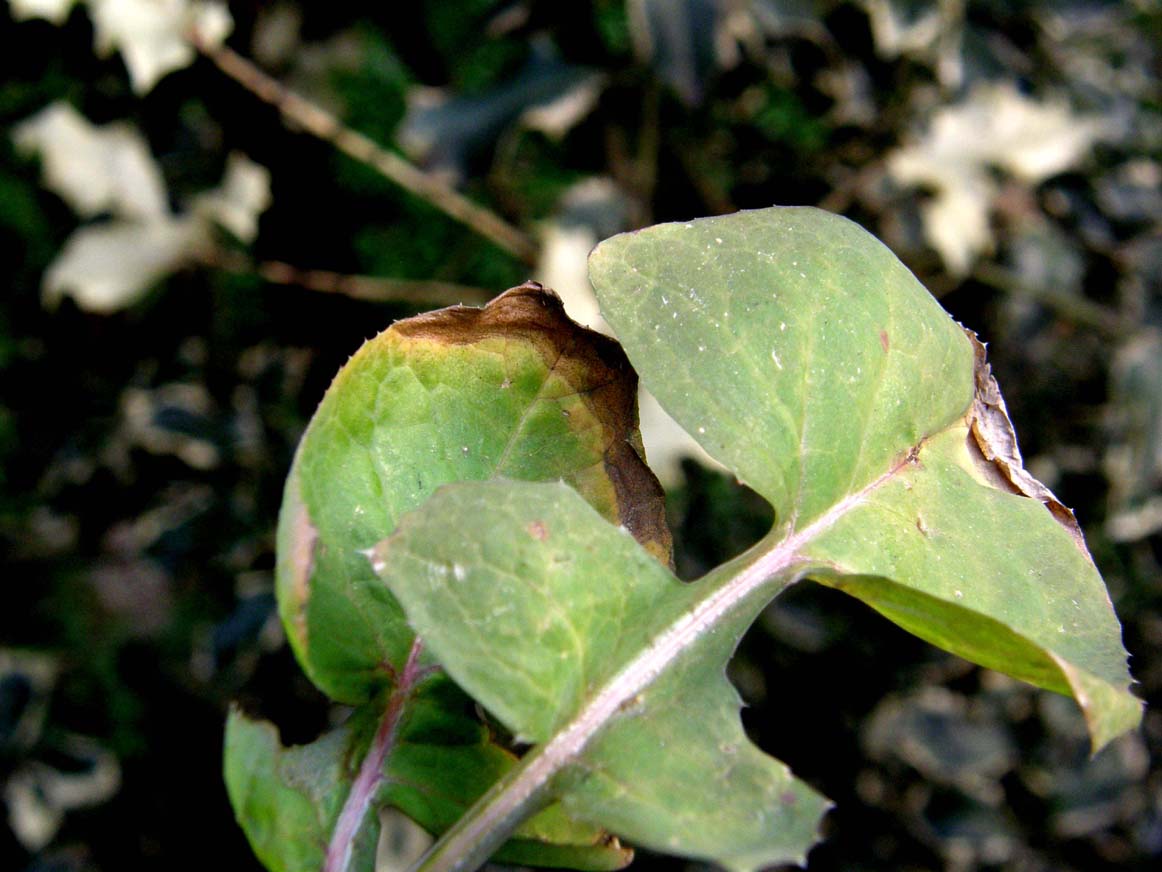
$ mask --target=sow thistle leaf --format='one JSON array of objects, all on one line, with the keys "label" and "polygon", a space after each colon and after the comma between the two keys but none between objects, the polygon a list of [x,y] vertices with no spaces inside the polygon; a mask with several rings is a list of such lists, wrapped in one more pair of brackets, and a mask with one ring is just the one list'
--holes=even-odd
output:
[{"label": "sow thistle leaf", "polygon": [[441,483],[494,478],[568,481],[610,522],[628,526],[656,558],[669,563],[671,546],[661,488],[643,461],[636,414],[636,377],[616,342],[571,323],[558,300],[532,284],[510,290],[483,309],[455,307],[402,321],[365,344],[335,378],[301,443],[287,484],[279,528],[278,589],[280,612],[296,655],[313,682],[334,699],[355,704],[375,696],[402,668],[414,638],[395,599],[374,577],[362,552],[395,528],[398,517],[421,504]]},{"label": "sow thistle leaf", "polygon": [[847,220],[811,209],[773,209],[648,229],[607,240],[590,257],[590,274],[605,315],[652,392],[710,453],[771,502],[777,517],[772,532],[746,554],[687,586],[564,485],[498,481],[449,485],[411,515],[370,553],[372,563],[402,604],[408,619],[454,680],[521,738],[535,744],[518,768],[436,846],[426,869],[463,868],[497,844],[496,828],[541,797],[556,796],[571,815],[660,850],[713,860],[734,870],[804,859],[827,803],[745,739],[738,717],[739,701],[723,674],[737,641],[764,605],[787,585],[805,577],[847,591],[917,635],[988,666],[1076,698],[1085,713],[1096,749],[1140,720],[1111,603],[1070,513],[1022,469],[1000,397],[975,344],[884,246]]},{"label": "sow thistle leaf", "polygon": [[724,601],[704,599],[709,587],[684,584],[643,550],[625,530],[612,527],[565,484],[485,482],[443,488],[420,510],[404,518],[394,535],[374,549],[371,561],[389,577],[413,624],[456,681],[525,741],[552,745],[570,733],[606,729],[560,771],[562,804],[573,817],[593,822],[639,844],[710,859],[739,870],[803,860],[827,803],[746,739],[738,715],[741,701],[725,677],[725,663],[766,598],[752,596],[730,601],[730,612],[717,613]]},{"label": "sow thistle leaf", "polygon": [[[330,697],[359,707],[346,726],[302,748],[282,749],[273,727],[232,716],[226,738],[226,776],[235,812],[258,854],[271,869],[318,870],[330,845],[345,853],[327,869],[371,869],[379,806],[393,804],[433,833],[440,833],[517,761],[476,719],[463,714],[468,699],[445,678],[427,677],[430,658],[411,659],[420,649],[396,599],[374,576],[362,552],[392,530],[400,516],[419,505],[444,482],[494,478],[566,480],[606,521],[631,529],[655,560],[670,563],[671,547],[661,488],[645,464],[636,425],[636,376],[616,342],[570,322],[557,298],[531,283],[506,292],[483,309],[454,307],[403,321],[366,343],[338,375],[302,439],[286,488],[279,526],[277,581],[280,614],[294,650],[309,677]],[[594,826],[579,824],[555,804],[526,822],[502,851],[511,862],[593,869],[621,868],[632,855]]]},{"label": "sow thistle leaf", "polygon": [[1140,721],[1141,704],[1132,694],[1117,618],[1071,513],[1024,470],[999,391],[983,360],[983,347],[956,325],[890,251],[854,223],[816,209],[768,209],[685,224],[659,226],[603,242],[591,257],[590,272],[604,311],[641,375],[664,406],[705,448],[772,503],[777,517],[769,548],[795,546],[803,574],[848,591],[910,631],[966,658],[1075,698],[1085,712],[1095,750]]}]

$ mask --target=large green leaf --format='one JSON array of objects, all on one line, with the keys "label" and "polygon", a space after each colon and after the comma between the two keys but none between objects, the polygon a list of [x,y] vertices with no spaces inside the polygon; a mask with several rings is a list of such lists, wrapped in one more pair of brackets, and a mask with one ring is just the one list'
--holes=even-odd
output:
[{"label": "large green leaf", "polygon": [[379,693],[402,667],[414,638],[393,596],[374,577],[361,553],[391,531],[402,514],[417,507],[442,483],[498,477],[568,481],[612,522],[627,525],[658,558],[669,561],[670,543],[660,487],[642,459],[636,419],[636,377],[616,343],[570,322],[557,299],[531,284],[508,291],[483,309],[454,307],[403,321],[365,343],[336,377],[303,438],[288,480],[279,525],[278,589],[280,612],[295,652],[312,681],[334,699],[357,704]]},{"label": "large green leaf", "polygon": [[562,485],[499,482],[453,485],[441,490],[371,553],[372,562],[450,675],[518,735],[538,745],[435,848],[425,869],[465,868],[485,857],[520,811],[554,795],[575,815],[658,849],[701,857],[738,869],[803,859],[826,803],[747,742],[738,721],[738,700],[723,678],[726,660],[758,610],[785,586],[806,577],[849,591],[911,631],[968,657],[1077,699],[1086,714],[1095,748],[1139,722],[1116,617],[1071,513],[1023,470],[1002,401],[975,339],[954,324],[907,270],[875,239],[845,219],[808,209],[775,209],[652,228],[606,241],[591,256],[590,272],[604,311],[646,383],[664,405],[709,451],[773,504],[777,523],[751,552],[686,586]]},{"label": "large green leaf", "polygon": [[660,402],[712,455],[773,504],[782,530],[802,527],[892,467],[927,435],[951,423],[967,410],[973,395],[973,350],[962,331],[888,249],[848,220],[812,209],[772,209],[680,224],[663,225],[606,240],[590,257],[590,275],[604,310],[638,371]]},{"label": "large green leaf", "polygon": [[[616,342],[570,322],[558,299],[532,283],[506,292],[483,309],[454,307],[403,321],[366,343],[338,374],[304,436],[287,483],[279,526],[278,593],[280,613],[295,652],[312,681],[332,698],[359,706],[349,726],[306,747],[282,750],[272,729],[233,718],[226,745],[226,775],[236,813],[262,860],[275,869],[315,869],[327,845],[332,847],[327,869],[369,869],[378,826],[376,812],[384,803],[398,807],[435,834],[442,831],[514,764],[516,757],[474,718],[464,719],[464,695],[427,676],[433,666],[388,588],[376,579],[363,552],[394,528],[398,517],[420,504],[442,483],[496,477],[568,481],[609,522],[625,526],[660,561],[671,560],[661,488],[644,462],[636,424],[636,377]],[[503,851],[514,862],[602,869],[622,867],[631,854],[593,828],[573,821],[558,804],[538,814]]]},{"label": "large green leaf", "polygon": [[[625,531],[611,526],[566,485],[507,482],[462,484],[439,491],[422,509],[404,518],[394,535],[374,549],[372,562],[387,573],[414,626],[460,684],[526,741],[553,745],[571,732],[605,730],[577,756],[567,756],[557,776],[571,786],[560,793],[570,814],[657,849],[703,857],[740,869],[804,860],[827,802],[791,776],[784,765],[762,754],[746,737],[738,717],[739,699],[725,678],[725,663],[765,598],[757,595],[734,600],[723,614],[709,587],[684,584],[643,550]],[[708,609],[717,613],[711,624],[689,618]],[[447,537],[449,525],[462,535]]]},{"label": "large green leaf", "polygon": [[639,372],[667,410],[716,456],[772,503],[777,520],[770,547],[793,545],[815,578],[855,595],[917,635],[988,666],[1076,698],[1086,715],[1095,749],[1139,722],[1141,703],[1133,697],[1117,618],[1071,513],[1024,471],[1004,406],[978,343],[957,326],[889,250],[852,222],[817,209],[767,209],[684,224],[665,225],[607,240],[590,257],[591,276],[606,314]]}]

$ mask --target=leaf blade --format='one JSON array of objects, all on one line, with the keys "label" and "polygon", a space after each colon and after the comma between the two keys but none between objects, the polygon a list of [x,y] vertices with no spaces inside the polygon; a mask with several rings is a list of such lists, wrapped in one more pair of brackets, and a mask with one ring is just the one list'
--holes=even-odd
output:
[{"label": "leaf blade", "polygon": [[956,420],[972,400],[972,348],[961,331],[893,254],[849,220],[808,208],[777,208],[654,227],[605,240],[590,256],[590,276],[607,317],[637,370],[665,408],[716,458],[773,504],[780,524],[806,525],[839,499],[876,478],[925,436]]},{"label": "leaf blade", "polygon": [[[1129,692],[1130,681],[1116,617],[1071,513],[1024,470],[1002,399],[974,337],[966,336],[884,246],[849,221],[813,209],[777,208],[626,233],[600,244],[590,258],[591,277],[606,315],[645,380],[669,411],[704,447],[773,503],[778,523],[771,542],[797,542],[819,579],[855,594],[908,630],[965,656],[1075,697],[1084,708],[1096,748],[1135,722],[1140,705]],[[978,549],[998,552],[973,580],[963,572],[975,557],[967,542],[946,553],[922,538],[932,525],[913,505],[867,530],[868,510],[851,511],[906,483],[949,491],[931,499],[925,513],[944,508],[943,529],[964,528],[969,516],[957,498],[973,505],[1015,499],[1009,524],[979,522]],[[1059,591],[1081,616],[1057,614],[1052,591],[1012,580],[1035,568],[1043,552],[1070,557]],[[927,555],[927,581],[913,571],[903,586],[891,587],[907,562]],[[1015,563],[999,543],[1032,529],[1037,541],[1024,540]],[[951,631],[955,624],[975,627],[978,639],[965,641]],[[837,555],[834,545],[862,543],[860,554]],[[809,529],[825,540],[813,545],[802,538]],[[989,650],[1001,639],[1008,658]],[[1092,636],[1101,643],[1087,648],[1076,643]],[[971,430],[975,455],[963,446]],[[799,461],[783,454],[806,453]]]},{"label": "leaf blade", "polygon": [[[273,872],[317,872],[322,869],[335,830],[356,779],[360,760],[366,758],[376,730],[377,707],[369,703],[357,710],[346,723],[307,745],[284,747],[273,724],[249,718],[234,708],[228,716],[224,749],[224,775],[231,804],[257,856]],[[342,868],[354,872],[372,872],[379,829],[378,809],[385,804],[398,808],[430,832],[442,833],[495,781],[516,764],[516,756],[494,744],[472,713],[471,701],[445,677],[433,676],[402,705],[400,731],[385,755],[379,783],[351,833],[348,860]],[[498,853],[499,860],[609,872],[627,866],[633,854],[599,828],[573,820],[559,805],[552,805],[526,820]]]},{"label": "leaf blade", "polygon": [[569,322],[558,299],[532,284],[510,290],[483,309],[456,307],[402,321],[364,345],[335,379],[302,441],[287,484],[279,523],[279,611],[297,656],[312,680],[334,699],[356,704],[380,691],[402,667],[413,638],[407,622],[386,587],[378,583],[361,553],[393,529],[400,515],[422,503],[441,483],[505,475],[514,479],[567,479],[613,522],[626,524],[666,563],[671,549],[660,486],[644,462],[636,429],[636,377],[615,342]]},{"label": "leaf blade", "polygon": [[[397,690],[407,674],[415,637],[396,600],[370,570],[363,551],[392,529],[400,515],[419,504],[442,482],[500,476],[569,480],[605,517],[634,531],[660,561],[672,559],[661,488],[645,464],[636,425],[636,377],[617,344],[569,321],[558,298],[532,282],[506,292],[483,309],[455,307],[399,322],[363,346],[337,376],[303,438],[287,481],[279,526],[277,578],[279,613],[296,656],[313,682],[334,699],[362,707]],[[513,763],[512,755],[491,737],[463,748],[428,744],[427,780],[444,786],[438,798],[396,784],[374,801],[394,803],[436,832],[443,829]],[[600,832],[579,839],[577,825],[557,811],[558,827],[546,829],[544,813],[505,852],[542,866],[567,861],[595,868],[620,868],[632,855]],[[389,768],[418,760],[414,742],[387,756]],[[365,822],[345,817],[340,823],[362,835]],[[280,758],[268,744],[263,760],[272,766]]]},{"label": "leaf blade", "polygon": [[[968,427],[952,428],[927,442],[913,465],[802,550],[835,575],[820,581],[854,595],[911,632],[969,660],[1078,700],[1091,726],[1095,751],[1115,736],[1113,724],[1131,728],[1141,704],[1129,693],[1130,682],[1118,624],[1102,580],[1088,555],[1078,547],[1074,531],[1063,524],[1037,500],[993,488],[976,478]],[[1095,691],[1092,681],[1099,682],[1114,695]]]},{"label": "leaf blade", "polygon": [[[818,822],[829,804],[748,742],[739,719],[740,701],[725,677],[725,666],[740,637],[773,592],[757,574],[744,585],[746,592],[720,597],[716,585],[681,583],[623,530],[611,526],[565,484],[494,481],[448,485],[401,521],[394,534],[375,547],[371,558],[404,606],[412,623],[457,682],[525,741],[538,742],[540,775],[511,790],[515,796],[532,796],[547,785],[571,814],[657,849],[703,857],[738,870],[801,860],[817,838]],[[700,826],[691,826],[689,805],[696,803]],[[471,829],[487,832],[492,825],[479,821]],[[464,535],[447,537],[448,524]]]},{"label": "leaf blade", "polygon": [[267,722],[252,720],[235,707],[228,715],[224,746],[224,778],[231,803],[256,855],[271,872],[297,872],[301,870],[322,868],[330,830],[339,816],[345,793],[342,761],[351,742],[349,731],[334,732],[320,740],[310,750],[288,751],[281,746],[276,728]]}]

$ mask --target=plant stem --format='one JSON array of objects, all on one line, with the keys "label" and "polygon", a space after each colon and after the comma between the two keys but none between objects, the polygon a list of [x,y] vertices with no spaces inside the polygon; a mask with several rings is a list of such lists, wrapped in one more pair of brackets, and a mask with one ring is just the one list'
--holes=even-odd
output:
[{"label": "plant stem", "polygon": [[[470,872],[480,866],[506,841],[521,821],[547,803],[553,778],[577,758],[598,732],[611,723],[625,704],[649,686],[664,670],[667,664],[757,588],[794,559],[792,552],[777,549],[764,553],[743,555],[749,564],[723,585],[717,586],[710,577],[704,578],[708,595],[680,619],[660,633],[643,653],[614,676],[581,712],[546,743],[532,750],[451,827],[420,861],[412,872]],[[783,581],[788,585],[795,579],[788,575]],[[726,566],[738,570],[737,561]]]},{"label": "plant stem", "polygon": [[200,253],[200,262],[208,267],[238,274],[255,274],[271,284],[295,286],[318,292],[340,294],[354,299],[378,302],[400,302],[426,306],[481,305],[488,302],[495,295],[487,289],[453,283],[430,280],[414,280],[339,273],[326,270],[306,269],[280,261],[255,261],[240,253],[216,247]]},{"label": "plant stem", "polygon": [[224,45],[217,46],[206,43],[194,32],[189,34],[190,42],[222,71],[260,99],[275,107],[288,121],[327,142],[350,157],[374,169],[396,184],[474,230],[528,265],[535,265],[539,247],[530,237],[490,210],[474,202],[397,154],[382,147],[366,136],[345,126],[330,113],[273,79],[248,60]]},{"label": "plant stem", "polygon": [[986,284],[1016,296],[1024,296],[1054,311],[1059,317],[1101,332],[1112,338],[1116,339],[1132,334],[1139,325],[1116,310],[1094,302],[1079,295],[1074,295],[1049,288],[1036,287],[1023,282],[1015,272],[990,262],[980,262],[975,268],[973,277]]},{"label": "plant stem", "polygon": [[519,763],[506,773],[451,827],[441,837],[413,868],[413,872],[469,872],[478,868],[512,835],[521,822],[548,804],[552,777],[564,763],[551,742],[529,751]]},{"label": "plant stem", "polygon": [[384,715],[349,792],[333,832],[325,857],[324,872],[346,872],[350,863],[354,838],[369,811],[383,778],[383,766],[393,746],[403,707],[415,686],[424,674],[418,667],[418,659],[423,646],[418,636],[413,643],[401,676],[390,694]]}]

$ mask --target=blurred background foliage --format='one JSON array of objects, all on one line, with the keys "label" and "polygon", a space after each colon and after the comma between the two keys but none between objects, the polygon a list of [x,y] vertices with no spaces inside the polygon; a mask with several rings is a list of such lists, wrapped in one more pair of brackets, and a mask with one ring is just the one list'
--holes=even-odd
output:
[{"label": "blurred background foliage", "polygon": [[[121,56],[96,57],[88,9],[68,9],[60,23],[14,19],[28,3],[0,6],[0,122],[8,132],[59,100],[96,125],[126,121],[144,137],[175,216],[221,182],[235,152],[270,171],[256,234],[211,230],[153,281],[100,311],[69,287],[52,293],[46,282],[80,223],[66,197],[46,186],[36,154],[0,136],[0,246],[10,285],[0,304],[0,546],[5,556],[0,628],[0,776],[7,819],[0,829],[0,869],[51,870],[258,868],[228,808],[219,773],[223,713],[232,699],[277,721],[286,741],[306,741],[337,717],[296,669],[273,612],[273,532],[285,474],[298,437],[335,371],[365,338],[421,308],[490,296],[531,276],[548,282],[584,311],[583,254],[598,239],[629,227],[776,204],[815,204],[848,215],[882,237],[958,319],[985,337],[1032,470],[1076,510],[1121,616],[1141,695],[1153,704],[1142,730],[1089,760],[1083,725],[1069,704],[941,654],[831,591],[802,588],[778,600],[746,638],[732,667],[753,739],[837,803],[811,869],[1157,869],[1162,856],[1162,274],[1162,9],[1157,2],[946,0],[595,0],[589,3],[475,0],[389,4],[235,2],[228,46],[286,85],[491,210],[535,240],[539,256],[529,264],[293,125],[203,56],[136,93]],[[667,478],[681,574],[694,577],[757,539],[771,519],[762,500],[690,458],[662,433],[655,449]],[[675,867],[679,862],[641,854],[638,867]]]}]

